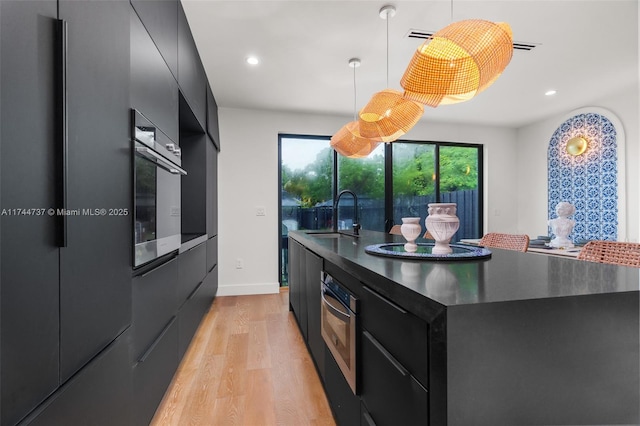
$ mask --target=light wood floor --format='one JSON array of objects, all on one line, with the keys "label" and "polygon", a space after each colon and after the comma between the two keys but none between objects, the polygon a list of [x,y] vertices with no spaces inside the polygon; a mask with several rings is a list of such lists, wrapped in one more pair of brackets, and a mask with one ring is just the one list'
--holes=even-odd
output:
[{"label": "light wood floor", "polygon": [[281,425],[335,425],[322,385],[293,316],[288,310],[288,292],[284,291],[279,294],[265,295],[216,297],[210,310],[205,316],[165,396],[156,413],[151,425],[156,426],[179,425],[241,425],[246,426]]}]

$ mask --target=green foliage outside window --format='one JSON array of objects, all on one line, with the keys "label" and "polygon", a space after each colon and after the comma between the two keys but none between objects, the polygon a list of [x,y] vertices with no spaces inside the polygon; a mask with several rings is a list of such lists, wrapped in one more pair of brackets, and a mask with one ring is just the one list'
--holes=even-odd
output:
[{"label": "green foliage outside window", "polygon": [[[423,144],[399,143],[394,149],[393,170],[394,196],[425,196],[435,193],[435,168],[434,145]],[[333,149],[327,148],[318,153],[315,161],[301,170],[291,170],[286,165],[282,166],[282,184],[285,191],[299,199],[302,207],[312,207],[319,203],[332,199],[332,171]],[[440,146],[440,192],[449,192],[476,189],[478,184],[477,150],[473,148],[452,146]],[[367,158],[355,159],[339,157],[340,189],[352,189],[357,195],[365,194],[372,198],[384,199],[384,168],[381,154],[375,154]]]}]

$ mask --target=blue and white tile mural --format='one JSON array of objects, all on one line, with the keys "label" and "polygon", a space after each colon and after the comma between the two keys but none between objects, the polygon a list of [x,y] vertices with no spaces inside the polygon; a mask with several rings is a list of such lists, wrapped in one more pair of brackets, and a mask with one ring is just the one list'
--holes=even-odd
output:
[{"label": "blue and white tile mural", "polygon": [[[548,152],[548,219],[556,218],[555,207],[559,202],[564,201],[571,203],[577,208],[573,218],[576,223],[570,238],[575,242],[586,239],[617,240],[618,229],[617,142],[616,129],[609,119],[597,113],[586,113],[573,116],[560,125],[554,133],[549,143]],[[583,136],[588,142],[587,150],[580,156],[572,156],[566,152],[566,142],[577,136]]]}]

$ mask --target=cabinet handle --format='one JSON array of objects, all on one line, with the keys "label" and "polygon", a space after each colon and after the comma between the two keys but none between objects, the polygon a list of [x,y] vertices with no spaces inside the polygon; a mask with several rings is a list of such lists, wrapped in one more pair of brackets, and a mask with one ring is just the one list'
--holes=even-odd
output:
[{"label": "cabinet handle", "polygon": [[376,426],[376,423],[368,412],[369,411],[363,410],[363,412],[362,413],[366,423],[366,425],[371,426]]},{"label": "cabinet handle", "polygon": [[173,316],[167,325],[163,329],[162,331],[154,341],[138,360],[139,364],[145,362],[148,357],[159,343],[172,325],[176,320],[177,316]]},{"label": "cabinet handle", "polygon": [[370,289],[366,286],[363,286],[364,290],[368,292],[385,303],[389,305],[397,310],[403,314],[407,314],[407,311],[402,308],[394,303],[388,300],[374,291]]},{"label": "cabinet handle", "polygon": [[399,361],[398,361],[367,331],[363,329],[363,334],[382,354],[401,374],[406,377],[410,374]]},{"label": "cabinet handle", "polygon": [[142,278],[148,276],[148,275],[153,273],[176,259],[173,257],[165,262],[158,265],[149,270],[148,270],[138,276]]},{"label": "cabinet handle", "polygon": [[[68,113],[67,90],[67,22],[63,20],[56,20],[56,120],[57,164],[56,169],[59,174],[57,179],[58,183],[56,198],[56,209],[62,209],[66,212],[68,197]],[[67,218],[66,214],[56,215],[57,223],[57,242],[59,247],[67,247]]]}]

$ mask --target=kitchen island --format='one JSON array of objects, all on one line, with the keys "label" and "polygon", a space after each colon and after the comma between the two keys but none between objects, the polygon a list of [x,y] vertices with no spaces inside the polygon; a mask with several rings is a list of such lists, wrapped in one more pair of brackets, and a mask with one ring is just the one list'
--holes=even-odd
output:
[{"label": "kitchen island", "polygon": [[[289,234],[290,239],[320,260],[324,270],[341,279],[342,284],[361,300],[361,349],[359,375],[362,424],[392,424],[393,413],[416,410],[405,422],[438,425],[533,425],[640,424],[640,352],[639,297],[640,269],[630,268],[491,248],[491,259],[468,261],[399,260],[364,253],[367,246],[387,242],[403,242],[402,237],[362,230],[359,237],[296,231]],[[406,398],[396,402],[392,395],[403,392],[390,386],[384,390],[374,389],[376,370],[368,367],[375,357],[369,346],[379,349],[401,374],[412,378]],[[303,312],[305,328],[311,340],[315,300],[312,296],[319,291],[319,283],[307,274],[306,287],[309,313]],[[386,314],[385,306],[392,306],[417,325],[405,326]],[[418,406],[422,392],[426,395],[426,411],[410,406],[413,395]],[[329,398],[333,405],[332,386],[321,372]],[[290,284],[293,299],[298,296],[295,277]],[[298,256],[290,256],[290,268],[296,267]],[[294,309],[300,325],[302,314]],[[312,351],[319,370],[321,363]]]}]

